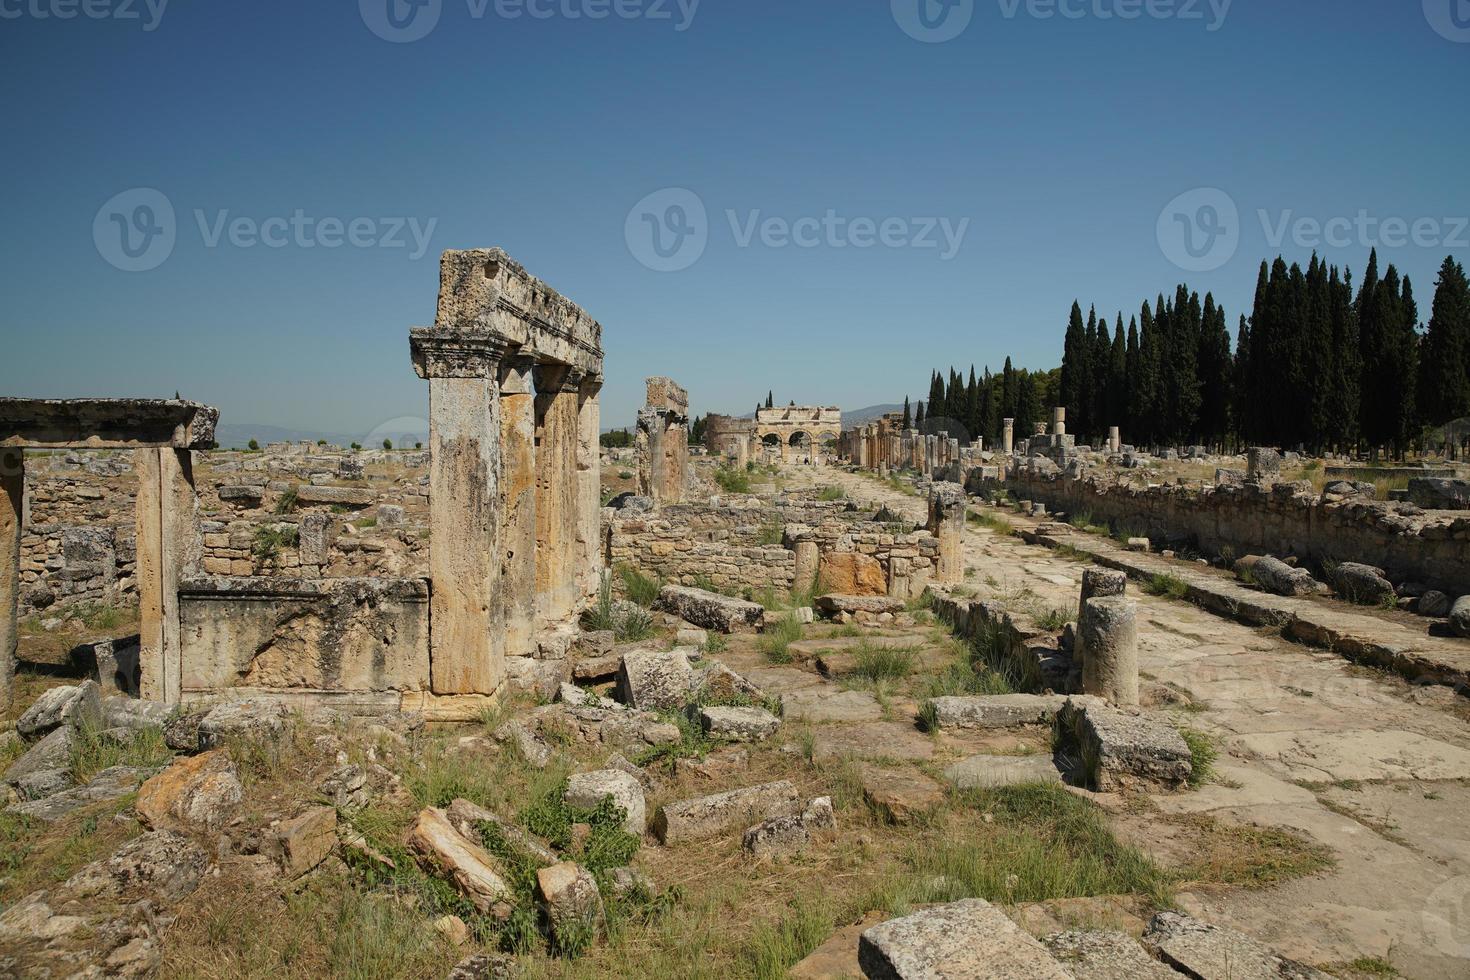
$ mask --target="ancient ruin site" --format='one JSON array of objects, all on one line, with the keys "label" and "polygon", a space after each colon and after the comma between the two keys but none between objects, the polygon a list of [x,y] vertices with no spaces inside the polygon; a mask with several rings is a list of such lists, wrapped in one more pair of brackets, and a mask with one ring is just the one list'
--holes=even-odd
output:
[{"label": "ancient ruin site", "polygon": [[356,3],[169,4],[166,0],[0,0],[7,152],[0,300],[0,980],[1470,980],[1470,204],[1464,190],[1470,135],[1454,105],[1470,80],[1470,0],[892,0],[876,3],[666,0],[360,0]]}]

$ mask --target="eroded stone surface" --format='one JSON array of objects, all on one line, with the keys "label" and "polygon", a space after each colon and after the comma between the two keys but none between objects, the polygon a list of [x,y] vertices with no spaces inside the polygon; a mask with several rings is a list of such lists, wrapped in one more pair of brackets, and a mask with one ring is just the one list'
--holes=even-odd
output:
[{"label": "eroded stone surface", "polygon": [[970,899],[928,909],[869,928],[860,936],[859,961],[865,975],[874,980],[1040,980],[1070,980],[1070,976],[1037,941],[1025,933],[998,909],[982,899]]}]

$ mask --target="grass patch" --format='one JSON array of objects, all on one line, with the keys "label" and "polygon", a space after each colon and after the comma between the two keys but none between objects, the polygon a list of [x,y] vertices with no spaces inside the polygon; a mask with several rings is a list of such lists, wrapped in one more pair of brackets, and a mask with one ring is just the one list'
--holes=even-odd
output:
[{"label": "grass patch", "polygon": [[775,924],[762,924],[755,929],[745,951],[751,975],[761,980],[785,980],[790,968],[814,950],[832,931],[833,913],[824,900],[819,899],[815,901],[798,901],[788,907],[784,916]]},{"label": "grass patch", "polygon": [[1188,596],[1189,586],[1186,581],[1174,575],[1167,573],[1156,573],[1143,582],[1141,587],[1147,594],[1166,597],[1171,599],[1182,600]]},{"label": "grass patch", "polygon": [[827,485],[818,494],[818,500],[831,502],[845,499],[846,495],[844,488],[834,485]]},{"label": "grass patch", "polygon": [[654,634],[654,626],[652,614],[641,606],[631,606],[617,603],[613,598],[610,580],[605,572],[602,576],[596,603],[583,613],[582,621],[588,630],[611,630],[618,642],[634,642],[647,639]]},{"label": "grass patch", "polygon": [[1190,749],[1192,768],[1187,784],[1192,788],[1197,788],[1212,780],[1216,774],[1215,764],[1219,754],[1218,750],[1210,736],[1196,730],[1182,728],[1178,731]]},{"label": "grass patch", "polygon": [[155,768],[167,765],[174,755],[165,742],[162,729],[154,726],[133,730],[124,730],[125,734],[116,736],[92,724],[82,724],[77,730],[73,743],[69,767],[73,779],[79,784],[84,783],[103,770],[116,766],[128,766],[142,768]]},{"label": "grass patch", "polygon": [[252,555],[259,564],[273,567],[279,560],[282,549],[296,546],[299,540],[299,533],[296,526],[287,524],[260,526],[255,531],[251,549]]},{"label": "grass patch", "polygon": [[624,565],[617,570],[628,599],[636,604],[645,608],[651,607],[664,583],[658,577],[646,575],[632,566]]},{"label": "grass patch", "polygon": [[729,493],[747,494],[751,492],[751,482],[748,472],[729,466],[722,466],[717,468],[713,476],[716,483],[724,492]]},{"label": "grass patch", "polygon": [[1003,536],[1012,536],[1016,533],[1013,525],[1003,517],[986,512],[972,512],[970,516],[973,522]]},{"label": "grass patch", "polygon": [[789,651],[790,644],[802,639],[804,628],[803,624],[793,616],[786,616],[777,620],[762,633],[757,643],[758,649],[771,663],[786,664],[791,662],[792,658]]},{"label": "grass patch", "polygon": [[906,858],[914,878],[884,897],[889,910],[930,902],[947,902],[974,897],[1007,904],[1096,895],[1140,893],[1160,905],[1167,901],[1169,877],[1141,852],[1118,841],[1109,829],[1102,811],[1059,786],[1036,784],[961,793],[961,805],[991,815],[993,822],[982,832],[951,833],[913,844]]},{"label": "grass patch", "polygon": [[915,652],[911,649],[876,646],[863,641],[854,652],[854,661],[851,676],[878,683],[906,678],[912,673],[915,665]]},{"label": "grass patch", "polygon": [[1186,885],[1192,882],[1208,882],[1254,889],[1269,887],[1331,869],[1336,863],[1331,849],[1308,841],[1289,830],[1241,824],[1224,823],[1201,813],[1170,818],[1171,822],[1191,829],[1197,836],[1201,855],[1174,871],[1172,877],[1177,884]]}]

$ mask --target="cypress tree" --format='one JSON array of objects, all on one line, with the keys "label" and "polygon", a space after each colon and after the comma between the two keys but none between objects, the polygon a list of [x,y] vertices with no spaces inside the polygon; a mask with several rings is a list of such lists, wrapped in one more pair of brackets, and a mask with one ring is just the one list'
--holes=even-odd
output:
[{"label": "cypress tree", "polygon": [[924,427],[925,419],[925,403],[921,401],[917,404],[914,423],[914,428],[922,432]]},{"label": "cypress tree", "polygon": [[1157,328],[1149,303],[1145,300],[1140,313],[1140,357],[1139,369],[1134,385],[1134,402],[1130,413],[1137,433],[1135,437],[1138,444],[1143,445],[1153,444],[1160,434],[1159,419],[1160,369],[1161,353]]},{"label": "cypress tree", "polygon": [[1334,265],[1329,274],[1329,318],[1331,323],[1333,352],[1331,393],[1327,440],[1340,452],[1357,446],[1361,372],[1359,329],[1352,289],[1352,276],[1349,270],[1343,278]]},{"label": "cypress tree", "polygon": [[1138,325],[1138,319],[1135,315],[1130,321],[1125,352],[1127,385],[1124,392],[1120,424],[1125,439],[1136,439],[1141,416],[1139,409],[1139,388],[1142,379],[1141,356]]},{"label": "cypress tree", "polygon": [[1427,332],[1423,340],[1418,397],[1421,418],[1428,424],[1439,426],[1470,414],[1470,290],[1463,267],[1448,255],[1440,269]]},{"label": "cypress tree", "polygon": [[1099,435],[1106,435],[1106,430],[1114,425],[1122,426],[1125,422],[1127,402],[1128,355],[1121,310],[1117,315],[1113,337],[1110,348],[1109,367],[1106,388],[1107,393],[1105,415]]},{"label": "cypress tree", "polygon": [[1241,313],[1237,331],[1232,381],[1232,426],[1238,446],[1250,440],[1253,411],[1249,386],[1251,376],[1250,363],[1251,330],[1247,317]]},{"label": "cypress tree", "polygon": [[1229,430],[1229,407],[1232,378],[1232,368],[1230,342],[1224,308],[1216,306],[1213,293],[1207,293],[1202,314],[1202,331],[1199,346],[1199,385],[1200,401],[1199,420],[1195,430],[1203,442],[1217,446],[1223,444]]},{"label": "cypress tree", "polygon": [[[1088,373],[1086,335],[1079,303],[1074,301],[1069,318],[1064,341],[1060,391],[1061,405],[1066,408],[1069,417],[1081,421],[1080,417],[1086,396],[1085,386]],[[1002,397],[1007,416],[1013,416],[1015,404],[1009,397]],[[1007,359],[1006,373],[1011,370]]]},{"label": "cypress tree", "polygon": [[912,428],[912,414],[909,396],[905,396],[903,408],[902,427],[905,431]]}]

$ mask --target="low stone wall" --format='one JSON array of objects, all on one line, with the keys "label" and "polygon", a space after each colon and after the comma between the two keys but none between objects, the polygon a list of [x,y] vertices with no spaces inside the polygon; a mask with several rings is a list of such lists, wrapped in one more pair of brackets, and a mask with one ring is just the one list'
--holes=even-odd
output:
[{"label": "low stone wall", "polygon": [[[606,561],[610,568],[626,565],[668,581],[692,586],[705,579],[720,588],[765,588],[790,589],[795,577],[795,554],[780,545],[755,544],[752,530],[759,531],[761,525],[723,525],[717,514],[699,513],[695,507],[679,507],[628,518],[611,518],[606,529]],[[746,520],[761,513],[746,510]]]},{"label": "low stone wall", "polygon": [[1037,475],[1021,468],[1010,473],[1004,487],[1015,497],[1044,503],[1048,509],[1073,514],[1088,512],[1094,521],[1114,522],[1136,534],[1174,541],[1189,541],[1211,553],[1294,555],[1309,562],[1356,561],[1384,568],[1395,583],[1417,582],[1454,596],[1470,594],[1470,513],[1423,511],[1411,505],[1379,502],[1353,497],[1325,497],[1303,490],[1304,484],[1192,486],[1163,485],[1144,488],[1097,477],[1069,478],[1063,475]]},{"label": "low stone wall", "polygon": [[184,698],[201,699],[228,689],[314,694],[327,701],[352,695],[387,696],[429,689],[429,582],[424,579],[307,579],[210,577],[183,581],[179,596]]}]

